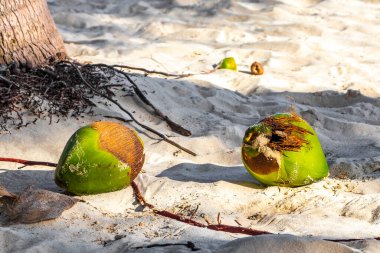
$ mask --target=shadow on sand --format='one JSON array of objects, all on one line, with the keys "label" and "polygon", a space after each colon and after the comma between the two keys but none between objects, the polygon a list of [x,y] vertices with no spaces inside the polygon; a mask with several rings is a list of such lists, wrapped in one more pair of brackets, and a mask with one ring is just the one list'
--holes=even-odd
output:
[{"label": "shadow on sand", "polygon": [[54,179],[54,170],[43,170],[45,169],[37,170],[30,170],[26,169],[18,170],[10,170],[4,169],[0,167],[0,184],[12,192],[19,192],[23,190],[29,186],[34,186],[34,187],[55,192],[64,192],[64,190],[60,188],[55,184]]},{"label": "shadow on sand", "polygon": [[243,166],[224,166],[207,163],[205,164],[182,163],[169,168],[157,175],[159,177],[166,177],[170,179],[178,181],[185,182],[191,181],[201,183],[211,183],[220,181],[224,181],[237,184],[248,187],[255,188],[266,188],[262,185],[251,176]]}]

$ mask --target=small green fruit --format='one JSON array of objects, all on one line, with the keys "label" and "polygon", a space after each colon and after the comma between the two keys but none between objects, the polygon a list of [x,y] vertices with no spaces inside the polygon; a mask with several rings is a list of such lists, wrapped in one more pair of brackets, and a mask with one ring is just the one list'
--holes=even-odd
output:
[{"label": "small green fruit", "polygon": [[232,57],[227,57],[229,58],[224,58],[221,63],[219,67],[217,68],[222,69],[229,69],[235,71],[237,71],[237,65],[234,58]]},{"label": "small green fruit", "polygon": [[291,186],[290,187],[306,185],[322,179],[328,175],[329,171],[328,165],[320,143],[316,134],[312,127],[304,120],[296,114],[276,114],[268,117],[256,124],[248,128],[245,134],[242,145],[242,159],[245,166],[251,175],[259,181],[267,185]]},{"label": "small green fruit", "polygon": [[57,185],[76,195],[83,195],[109,192],[119,190],[128,186],[141,170],[144,160],[143,143],[135,131],[130,129],[123,125],[112,122],[96,122],[88,126],[82,127],[73,134],[67,143],[60,157],[55,173],[55,181]]}]

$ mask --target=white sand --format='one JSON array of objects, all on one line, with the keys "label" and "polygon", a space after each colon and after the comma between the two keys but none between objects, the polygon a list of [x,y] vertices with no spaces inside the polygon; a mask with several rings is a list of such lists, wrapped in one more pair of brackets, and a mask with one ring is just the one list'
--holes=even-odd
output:
[{"label": "white sand", "polygon": [[[141,210],[134,199],[131,188],[112,193],[81,197],[86,202],[77,204],[56,220],[30,225],[16,225],[0,227],[0,252],[186,252],[191,250],[183,246],[137,249],[133,248],[156,243],[184,243],[191,241],[203,252],[362,252],[380,252],[380,241],[366,240],[342,244],[324,241],[319,239],[371,238],[380,236],[380,52],[378,48],[380,37],[380,5],[379,1],[307,0],[255,1],[158,0],[154,1],[48,0],[50,8],[68,49],[69,55],[79,60],[115,64],[125,64],[173,73],[196,73],[210,69],[224,56],[236,56],[240,70],[247,71],[253,61],[262,62],[265,69],[264,76],[252,76],[244,73],[221,70],[209,75],[200,75],[178,80],[166,80],[159,76],[133,77],[154,104],[174,120],[192,131],[192,137],[185,137],[172,133],[166,124],[150,114],[137,98],[120,97],[119,101],[133,111],[139,120],[161,131],[199,155],[193,157],[164,142],[158,142],[133,123],[145,142],[146,161],[137,182],[147,200],[159,208],[185,214],[199,206],[195,219],[204,223],[201,215],[216,223],[218,211],[224,224],[236,225],[235,220],[245,226],[280,234],[254,237],[218,232],[191,226],[152,214],[150,210]],[[240,145],[245,129],[265,116],[278,112],[288,111],[293,106],[316,129],[330,165],[330,176],[321,182],[298,188],[264,187],[251,178],[240,161]],[[67,140],[76,129],[105,115],[117,115],[127,117],[116,108],[103,108],[98,110],[101,116],[64,120],[51,125],[45,120],[0,137],[0,156],[56,162]],[[17,169],[17,165],[2,163],[0,167],[0,184],[16,192],[30,185],[56,191],[62,191],[53,183],[53,169],[44,167]]]}]

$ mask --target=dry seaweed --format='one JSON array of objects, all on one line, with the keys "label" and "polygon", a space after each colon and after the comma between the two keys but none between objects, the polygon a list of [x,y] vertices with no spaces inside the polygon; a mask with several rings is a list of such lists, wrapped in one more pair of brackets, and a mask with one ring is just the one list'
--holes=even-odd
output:
[{"label": "dry seaweed", "polygon": [[[3,98],[0,102],[0,133],[8,130],[8,126],[19,128],[33,124],[39,119],[43,119],[48,118],[51,123],[54,116],[58,118],[58,122],[61,117],[78,117],[84,114],[93,114],[93,109],[96,105],[92,102],[96,96],[100,99],[106,99],[105,103],[110,102],[116,105],[132,119],[139,126],[157,135],[168,143],[194,156],[197,155],[190,150],[169,139],[163,134],[152,128],[137,121],[131,113],[118,103],[112,90],[119,86],[128,95],[137,93],[138,97],[143,100],[146,104],[153,108],[156,115],[163,120],[166,121],[173,131],[186,136],[190,136],[191,132],[178,124],[172,121],[160,111],[143,95],[141,91],[128,75],[128,74],[112,66],[101,64],[88,64],[82,65],[76,61],[61,61],[53,62],[48,65],[34,69],[19,69],[14,67],[14,64],[0,68],[0,96]],[[114,77],[119,76],[127,78],[129,85],[118,83]],[[32,120],[25,116],[35,116]]]},{"label": "dry seaweed", "polygon": [[[83,83],[79,76],[75,74],[73,68],[61,62],[54,62],[54,63],[35,69],[15,69],[11,64],[5,68],[0,68],[0,132],[4,131],[8,131],[8,127],[13,127],[20,128],[34,123],[39,119],[50,119],[50,124],[54,116],[58,117],[78,117],[84,114],[93,113],[92,109],[95,105],[91,100],[97,95]],[[94,86],[99,93],[115,96],[110,87],[110,78],[115,75],[111,70],[99,72],[94,69],[86,69],[83,75],[89,80],[91,80]]]}]

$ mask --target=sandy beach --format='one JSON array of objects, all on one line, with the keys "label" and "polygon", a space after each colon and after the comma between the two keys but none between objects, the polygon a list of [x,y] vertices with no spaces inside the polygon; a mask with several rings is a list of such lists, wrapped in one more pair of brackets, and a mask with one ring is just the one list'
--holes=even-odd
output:
[{"label": "sandy beach", "polygon": [[[137,203],[131,187],[112,193],[75,197],[81,200],[57,219],[28,225],[21,224],[0,226],[0,252],[191,252],[186,242],[191,242],[201,252],[380,252],[380,241],[372,239],[380,236],[380,55],[378,48],[380,38],[380,1],[358,0],[282,0],[276,1],[210,0],[161,0],[147,1],[129,0],[48,0],[49,8],[63,38],[69,56],[80,62],[121,64],[174,74],[196,74],[189,77],[176,79],[155,74],[144,75],[142,71],[131,71],[131,77],[152,103],[174,121],[193,132],[189,138],[176,134],[136,96],[126,96],[121,89],[115,89],[117,100],[141,122],[158,130],[198,155],[192,156],[159,139],[132,122],[126,124],[138,132],[145,144],[145,164],[136,181],[147,201],[160,209],[189,216],[202,223],[206,220],[217,223],[218,213],[223,224],[247,227],[274,233],[270,235],[250,236],[221,232],[193,226],[157,215]],[[241,142],[247,128],[268,115],[293,110],[310,123],[318,134],[330,168],[330,176],[319,182],[295,188],[262,185],[250,176],[241,161]],[[40,119],[35,123],[0,135],[0,156],[52,162],[57,162],[69,137],[80,127],[110,115],[129,119],[119,108],[96,101],[95,115],[49,121]],[[18,164],[0,162],[0,184],[16,193],[31,185],[56,192],[64,192],[54,182],[54,168],[40,166],[28,167],[18,171]],[[221,59],[231,56],[236,59],[240,71],[218,70],[209,74],[199,74],[211,70]],[[253,61],[261,62],[265,71],[261,77],[247,74]],[[331,242],[337,239],[364,239],[350,242]],[[148,247],[155,244],[174,244],[166,246]],[[120,83],[130,85],[127,81],[120,78]]]}]

